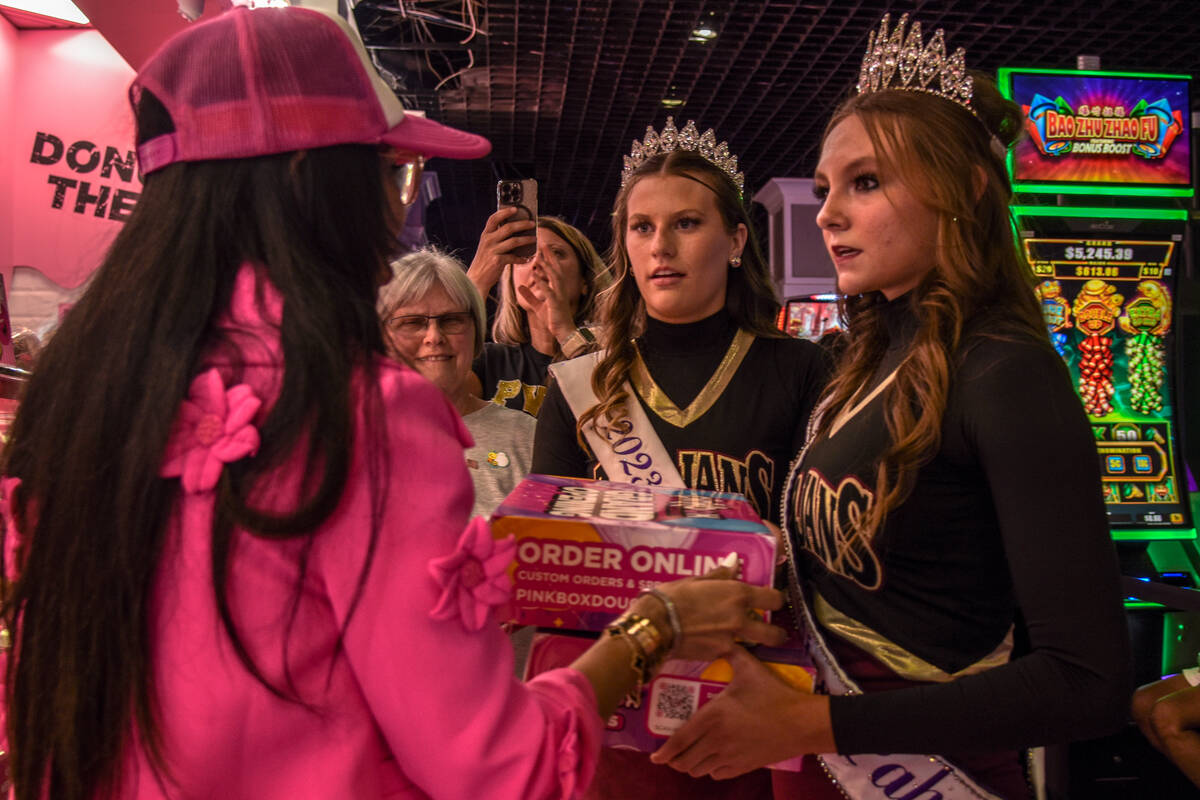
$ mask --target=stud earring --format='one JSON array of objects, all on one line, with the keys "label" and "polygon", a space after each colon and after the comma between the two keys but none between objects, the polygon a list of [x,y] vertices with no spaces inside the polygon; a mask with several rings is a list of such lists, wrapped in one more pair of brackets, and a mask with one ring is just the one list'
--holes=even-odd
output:
[{"label": "stud earring", "polygon": [[733,256],[729,262],[731,267],[736,269],[741,266],[741,256]]}]

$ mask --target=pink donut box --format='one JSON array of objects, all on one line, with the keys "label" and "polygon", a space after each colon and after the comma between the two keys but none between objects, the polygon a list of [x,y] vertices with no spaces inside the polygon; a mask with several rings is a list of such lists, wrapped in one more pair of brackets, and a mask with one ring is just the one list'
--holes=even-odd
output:
[{"label": "pink donut box", "polygon": [[774,575],[776,540],[742,495],[690,489],[676,489],[567,478],[533,474],[526,477],[494,512],[490,521],[494,538],[516,537],[517,549],[509,574],[513,582],[512,600],[498,610],[500,621],[567,631],[600,632],[628,606],[642,589],[681,578],[703,575],[735,553],[742,581],[770,587]]}]

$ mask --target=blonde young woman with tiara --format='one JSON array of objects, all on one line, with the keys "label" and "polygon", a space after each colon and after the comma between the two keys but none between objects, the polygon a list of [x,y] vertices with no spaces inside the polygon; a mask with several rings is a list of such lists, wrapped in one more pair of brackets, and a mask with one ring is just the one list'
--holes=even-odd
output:
[{"label": "blonde young woman with tiara", "polygon": [[[609,261],[615,283],[605,297],[601,322],[603,352],[559,364],[538,421],[532,472],[744,493],[763,518],[775,520],[787,464],[800,440],[826,374],[824,358],[817,345],[783,336],[772,324],[779,308],[742,199],[742,174],[710,130],[701,138],[691,123],[679,132],[670,119],[661,133],[649,133],[627,166],[613,214],[614,247]],[[764,771],[732,783],[695,780],[650,763],[644,753],[605,751],[589,798],[754,798],[770,796],[770,778]]]},{"label": "blonde young woman with tiara", "polygon": [[965,73],[962,50],[946,58],[940,29],[924,48],[918,24],[889,31],[887,16],[864,61],[858,92],[836,110],[826,129],[814,183],[822,205],[816,219],[834,263],[848,323],[848,345],[816,417],[812,438],[791,468],[783,503],[785,534],[791,549],[791,596],[798,618],[814,632],[809,647],[827,695],[802,695],[782,685],[744,653],[737,654],[733,684],[682,727],[653,758],[685,772],[725,778],[798,754],[827,754],[798,773],[774,774],[777,798],[1030,799],[1020,749],[1098,736],[1124,725],[1129,703],[1130,658],[1113,546],[1107,528],[1094,441],[1063,364],[1050,344],[1032,292],[1032,278],[1015,245],[1008,207],[1012,195],[1003,156],[1021,131],[1021,113],[985,78]]}]

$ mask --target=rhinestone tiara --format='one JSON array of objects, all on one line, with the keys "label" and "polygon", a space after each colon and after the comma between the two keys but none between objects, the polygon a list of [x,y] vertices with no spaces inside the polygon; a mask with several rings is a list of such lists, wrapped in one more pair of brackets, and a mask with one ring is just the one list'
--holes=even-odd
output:
[{"label": "rhinestone tiara", "polygon": [[696,152],[728,175],[737,187],[740,197],[744,192],[744,174],[737,169],[737,156],[729,152],[727,142],[717,143],[714,131],[710,128],[700,135],[693,120],[689,120],[681,131],[675,128],[673,117],[668,117],[661,133],[655,132],[652,126],[648,126],[643,141],[633,140],[631,153],[623,158],[621,181],[622,188],[626,185],[632,173],[644,163],[655,156],[677,150],[686,150]]},{"label": "rhinestone tiara", "polygon": [[973,80],[966,70],[964,49],[960,47],[951,55],[947,56],[943,29],[937,29],[927,43],[923,43],[920,22],[913,22],[906,36],[905,29],[908,22],[908,14],[904,13],[896,26],[889,34],[890,13],[882,17],[878,32],[871,31],[856,87],[859,94],[890,90],[922,91],[940,96],[965,108],[974,115],[972,106]]}]

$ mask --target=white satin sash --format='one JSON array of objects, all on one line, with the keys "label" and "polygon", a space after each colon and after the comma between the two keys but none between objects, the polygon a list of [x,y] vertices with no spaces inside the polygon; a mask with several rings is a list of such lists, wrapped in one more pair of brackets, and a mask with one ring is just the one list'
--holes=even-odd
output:
[{"label": "white satin sash", "polygon": [[[686,488],[677,468],[636,397],[631,386],[626,382],[628,397],[622,417],[599,429],[595,421],[584,428],[582,433],[610,481],[676,488]],[[570,360],[552,364],[549,369],[556,379],[567,402],[577,419],[597,402],[591,380],[593,371],[604,353],[594,352]]]},{"label": "white satin sash", "polygon": [[[818,754],[818,760],[836,786],[851,800],[1003,800],[976,784],[971,778],[940,756],[915,754],[870,754],[860,755]],[[817,674],[816,689],[830,695],[862,694],[861,690],[839,665],[820,632],[802,589],[790,535],[786,530],[783,538],[789,565],[789,598],[805,637],[805,642]],[[794,475],[813,440],[825,403],[814,410],[810,419],[806,444],[791,465],[782,500],[782,519],[786,525]]]}]

